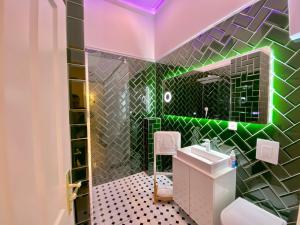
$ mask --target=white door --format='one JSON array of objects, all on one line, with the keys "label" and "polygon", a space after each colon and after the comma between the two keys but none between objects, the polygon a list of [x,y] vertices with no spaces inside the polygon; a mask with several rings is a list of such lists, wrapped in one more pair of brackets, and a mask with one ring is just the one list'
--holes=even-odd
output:
[{"label": "white door", "polygon": [[1,154],[0,161],[0,225],[69,225],[74,224],[73,215],[67,212],[66,188],[66,174],[71,165],[70,138],[68,111],[68,86],[66,48],[66,12],[63,0],[0,0],[0,150]]}]

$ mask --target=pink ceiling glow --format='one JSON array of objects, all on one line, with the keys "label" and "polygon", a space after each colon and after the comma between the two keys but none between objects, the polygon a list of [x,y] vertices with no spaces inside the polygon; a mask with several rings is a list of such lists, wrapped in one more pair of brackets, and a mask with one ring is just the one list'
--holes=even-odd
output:
[{"label": "pink ceiling glow", "polygon": [[158,10],[164,1],[165,0],[119,0],[119,2],[127,5],[134,8],[147,12],[153,14],[155,14]]}]

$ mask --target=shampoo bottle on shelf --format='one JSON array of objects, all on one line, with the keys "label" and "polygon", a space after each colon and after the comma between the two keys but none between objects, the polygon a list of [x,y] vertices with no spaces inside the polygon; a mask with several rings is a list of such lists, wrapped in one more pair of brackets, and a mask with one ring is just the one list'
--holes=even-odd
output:
[{"label": "shampoo bottle on shelf", "polygon": [[236,156],[234,150],[232,150],[230,154],[230,159],[229,157],[230,163],[230,167],[235,168],[237,167],[237,161]]}]

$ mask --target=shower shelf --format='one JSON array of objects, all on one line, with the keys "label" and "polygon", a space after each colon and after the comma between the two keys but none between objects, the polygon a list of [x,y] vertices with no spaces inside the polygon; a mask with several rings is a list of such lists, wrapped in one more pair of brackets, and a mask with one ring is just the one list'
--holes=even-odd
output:
[{"label": "shower shelf", "polygon": [[87,137],[83,138],[79,138],[71,139],[71,141],[83,140],[87,140]]},{"label": "shower shelf", "polygon": [[70,78],[69,81],[82,82],[86,82],[86,80],[80,79]]},{"label": "shower shelf", "polygon": [[77,195],[77,198],[83,197],[89,194],[88,192],[86,193]]},{"label": "shower shelf", "polygon": [[84,108],[77,108],[79,109],[75,108],[71,108],[70,111],[75,112],[85,112],[88,110]]},{"label": "shower shelf", "polygon": [[90,224],[89,221],[90,223],[90,219],[86,219],[88,220],[84,220],[78,223],[75,224],[77,225]]},{"label": "shower shelf", "polygon": [[89,182],[89,179],[79,179],[81,180],[77,180],[83,183],[84,182]]},{"label": "shower shelf", "polygon": [[76,170],[81,169],[88,168],[88,165],[84,165],[84,166],[77,167],[73,167],[72,170]]}]

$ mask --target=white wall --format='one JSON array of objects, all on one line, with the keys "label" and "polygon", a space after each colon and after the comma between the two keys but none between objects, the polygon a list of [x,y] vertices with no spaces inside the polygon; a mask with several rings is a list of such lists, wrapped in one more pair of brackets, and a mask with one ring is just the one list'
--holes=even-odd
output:
[{"label": "white wall", "polygon": [[164,5],[155,17],[155,60],[159,59],[174,50],[174,49],[190,40],[206,28],[232,13],[234,11],[246,5],[252,4],[256,0],[184,0],[186,1],[178,0],[166,0]]},{"label": "white wall", "polygon": [[85,0],[85,39],[86,47],[138,58],[152,60],[157,60],[166,55],[193,38],[218,21],[233,14],[233,12],[256,2],[257,0],[230,0],[225,1],[215,0],[190,0],[186,1],[178,0],[166,0],[163,6],[155,16],[137,12],[120,6],[104,0]]},{"label": "white wall", "polygon": [[104,0],[85,0],[85,42],[86,47],[134,57],[143,59],[154,60],[154,20],[152,16],[138,13],[119,6]]}]

